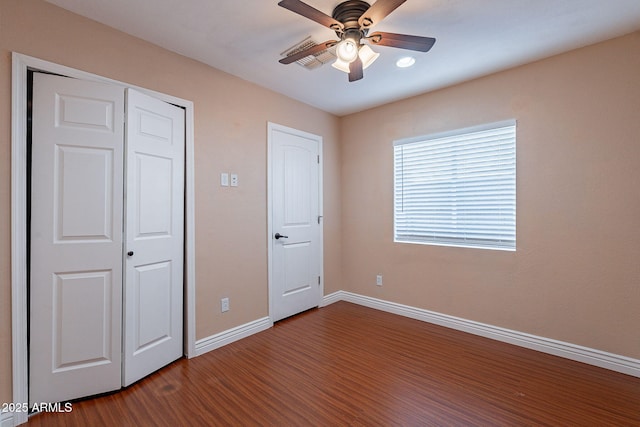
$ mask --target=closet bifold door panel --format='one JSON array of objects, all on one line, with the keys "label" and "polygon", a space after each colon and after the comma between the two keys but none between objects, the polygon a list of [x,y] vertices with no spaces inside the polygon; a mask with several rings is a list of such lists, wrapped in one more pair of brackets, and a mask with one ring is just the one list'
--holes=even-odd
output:
[{"label": "closet bifold door panel", "polygon": [[29,399],[31,403],[59,402],[117,390],[138,380],[182,356],[183,341],[184,185],[185,114],[183,109],[124,87],[34,72],[33,81],[31,159],[29,294]]},{"label": "closet bifold door panel", "polygon": [[127,89],[125,237],[126,241],[124,313],[124,348],[123,385],[127,386],[152,372],[181,357],[183,348],[182,327],[183,309],[184,137],[184,110],[131,89]]},{"label": "closet bifold door panel", "polygon": [[30,266],[30,309],[29,378],[30,402],[56,402],[110,391],[121,388],[122,276],[124,89],[108,85],[34,72],[31,181]]}]

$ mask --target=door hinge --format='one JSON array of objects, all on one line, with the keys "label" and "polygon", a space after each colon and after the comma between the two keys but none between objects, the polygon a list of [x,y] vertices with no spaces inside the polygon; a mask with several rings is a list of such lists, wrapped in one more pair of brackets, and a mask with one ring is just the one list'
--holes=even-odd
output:
[{"label": "door hinge", "polygon": [[317,163],[320,164],[320,157],[321,156],[317,155]]},{"label": "door hinge", "polygon": [[318,285],[322,284],[321,283],[321,276],[318,276]]},{"label": "door hinge", "polygon": [[322,215],[318,215],[317,218],[317,223],[320,224],[321,220],[323,217]]}]

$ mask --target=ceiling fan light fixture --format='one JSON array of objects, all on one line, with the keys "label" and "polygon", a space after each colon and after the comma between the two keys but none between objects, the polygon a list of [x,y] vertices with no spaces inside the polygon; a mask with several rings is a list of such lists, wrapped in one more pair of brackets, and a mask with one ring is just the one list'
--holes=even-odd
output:
[{"label": "ceiling fan light fixture", "polygon": [[353,62],[358,55],[358,45],[352,38],[346,38],[338,44],[336,48],[336,54],[339,60],[348,64],[349,63]]},{"label": "ceiling fan light fixture", "polygon": [[363,69],[365,69],[371,65],[379,56],[380,54],[375,52],[367,45],[362,45],[358,53],[363,65]]}]

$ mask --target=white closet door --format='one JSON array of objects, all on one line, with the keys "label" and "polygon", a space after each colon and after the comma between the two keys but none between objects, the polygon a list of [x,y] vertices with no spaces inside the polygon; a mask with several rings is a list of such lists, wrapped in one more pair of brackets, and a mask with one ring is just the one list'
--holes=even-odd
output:
[{"label": "white closet door", "polygon": [[184,110],[133,90],[127,89],[126,169],[125,258],[125,293],[124,304],[125,318],[123,385],[128,385],[182,356],[183,342],[183,237],[184,171]]},{"label": "white closet door", "polygon": [[57,76],[34,73],[30,272],[30,402],[55,402],[120,389],[121,360],[122,242],[124,90],[116,87]]}]

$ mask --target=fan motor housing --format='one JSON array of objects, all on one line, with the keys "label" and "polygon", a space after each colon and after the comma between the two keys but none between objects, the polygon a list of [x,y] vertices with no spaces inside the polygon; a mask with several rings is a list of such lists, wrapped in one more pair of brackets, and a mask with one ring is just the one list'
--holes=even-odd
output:
[{"label": "fan motor housing", "polygon": [[[332,17],[343,24],[345,33],[355,30],[365,32],[360,30],[360,26],[358,22],[359,18],[371,7],[368,2],[360,0],[348,0],[341,3],[333,9]],[[339,36],[341,35],[337,32]]]}]

